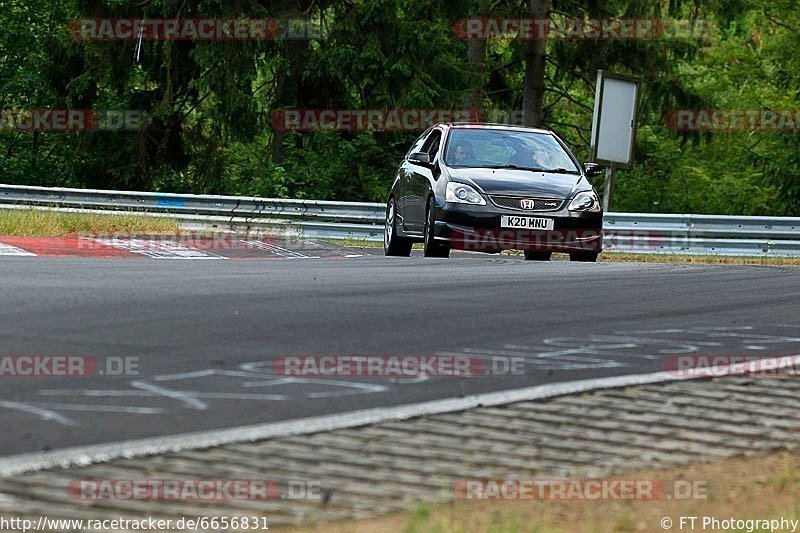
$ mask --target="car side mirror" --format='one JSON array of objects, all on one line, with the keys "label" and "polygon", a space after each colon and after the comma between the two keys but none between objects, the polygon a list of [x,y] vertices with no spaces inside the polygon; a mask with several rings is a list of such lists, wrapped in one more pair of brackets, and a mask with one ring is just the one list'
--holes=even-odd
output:
[{"label": "car side mirror", "polygon": [[426,165],[430,164],[430,157],[428,153],[422,152],[417,152],[409,155],[408,160],[413,163],[417,163]]},{"label": "car side mirror", "polygon": [[603,167],[596,163],[587,162],[584,166],[584,170],[587,177],[592,177],[601,175],[603,172]]}]

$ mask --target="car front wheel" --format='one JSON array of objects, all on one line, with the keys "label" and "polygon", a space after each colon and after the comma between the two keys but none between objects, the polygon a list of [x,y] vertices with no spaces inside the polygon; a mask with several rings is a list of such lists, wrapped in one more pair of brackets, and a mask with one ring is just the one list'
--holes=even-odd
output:
[{"label": "car front wheel", "polygon": [[573,252],[569,254],[570,256],[570,261],[585,262],[596,262],[598,257],[598,252]]},{"label": "car front wheel", "polygon": [[551,258],[551,252],[537,251],[524,251],[525,260],[530,261],[549,261]]},{"label": "car front wheel", "polygon": [[424,257],[449,257],[450,247],[436,242],[434,237],[435,219],[435,207],[434,198],[432,197],[428,199],[424,238]]},{"label": "car front wheel", "polygon": [[397,229],[396,203],[393,196],[387,203],[386,214],[384,240],[384,250],[386,256],[409,256],[412,248],[413,243],[410,239],[397,235]]}]

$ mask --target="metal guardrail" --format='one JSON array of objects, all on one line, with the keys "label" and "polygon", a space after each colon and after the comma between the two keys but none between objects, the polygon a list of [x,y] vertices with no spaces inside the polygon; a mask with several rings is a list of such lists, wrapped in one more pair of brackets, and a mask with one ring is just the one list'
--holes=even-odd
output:
[{"label": "metal guardrail", "polygon": [[604,248],[611,251],[642,253],[672,253],[747,256],[800,256],[800,218],[790,217],[725,216],[715,215],[617,213],[611,212],[604,215]]},{"label": "metal guardrail", "polygon": [[[380,203],[341,202],[309,200],[139,192],[5,185],[0,185],[0,207],[17,208],[26,206],[64,210],[116,212],[133,212],[145,215],[173,217],[182,221],[216,227],[248,227],[269,228],[277,233],[310,238],[348,238],[380,241],[383,235],[384,205]],[[609,252],[711,254],[745,256],[800,256],[800,218],[668,214],[618,213],[605,213],[604,224],[605,247]]]},{"label": "metal guardrail", "polygon": [[31,206],[56,209],[129,212],[171,217],[187,222],[213,226],[268,228],[286,235],[314,238],[326,238],[383,240],[384,205],[379,203],[343,202],[291,199],[278,199],[238,196],[200,195],[43,187],[0,184],[0,207]]}]

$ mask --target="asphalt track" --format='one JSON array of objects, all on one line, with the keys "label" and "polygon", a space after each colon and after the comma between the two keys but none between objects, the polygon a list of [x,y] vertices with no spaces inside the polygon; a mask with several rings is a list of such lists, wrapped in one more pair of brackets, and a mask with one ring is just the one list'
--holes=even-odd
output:
[{"label": "asphalt track", "polygon": [[[39,355],[79,355],[95,357],[137,357],[139,375],[120,377],[0,377],[0,455],[5,455],[283,420],[587,378],[659,371],[674,354],[738,354],[777,355],[800,353],[800,268],[615,263],[525,262],[517,258],[477,255],[447,259],[365,257],[229,261],[182,261],[0,257],[0,356]],[[272,372],[272,359],[290,355],[426,355],[451,353],[483,357],[513,357],[524,361],[522,374],[460,378],[444,377],[413,380],[376,378],[318,379],[285,378]]]}]

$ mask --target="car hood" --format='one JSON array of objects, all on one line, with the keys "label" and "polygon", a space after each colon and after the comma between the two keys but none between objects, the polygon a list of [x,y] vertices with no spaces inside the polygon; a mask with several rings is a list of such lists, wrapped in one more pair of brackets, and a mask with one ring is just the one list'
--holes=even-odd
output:
[{"label": "car hood", "polygon": [[[449,175],[452,179],[475,186],[484,192],[491,195],[528,196],[559,198],[567,198],[583,178],[576,174],[568,174],[537,172],[515,169],[458,168],[448,168]],[[591,188],[587,181],[585,189]]]}]

